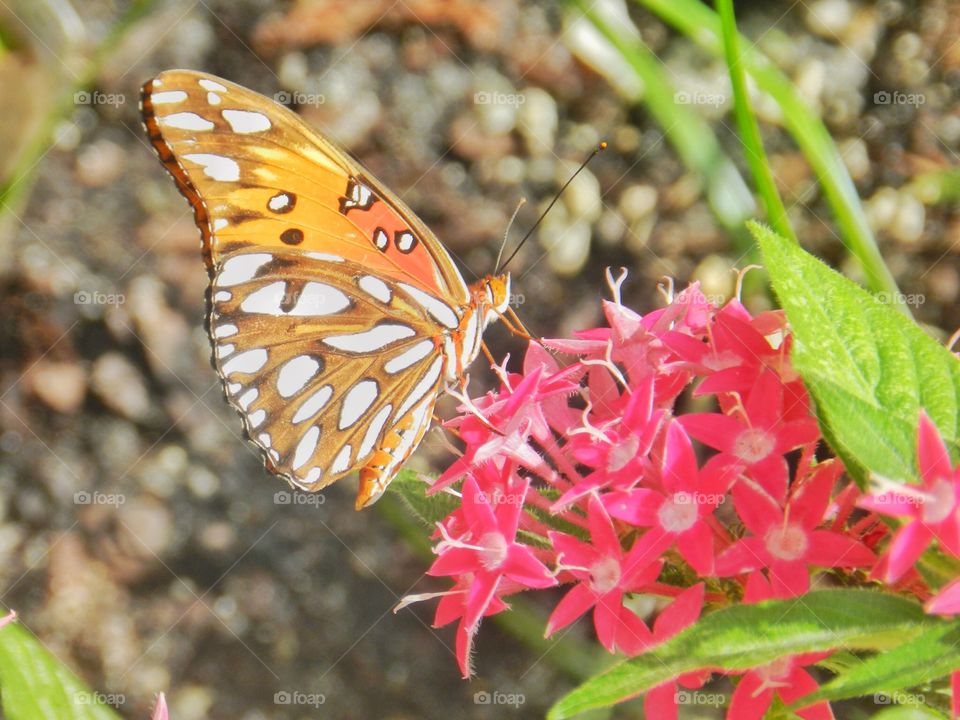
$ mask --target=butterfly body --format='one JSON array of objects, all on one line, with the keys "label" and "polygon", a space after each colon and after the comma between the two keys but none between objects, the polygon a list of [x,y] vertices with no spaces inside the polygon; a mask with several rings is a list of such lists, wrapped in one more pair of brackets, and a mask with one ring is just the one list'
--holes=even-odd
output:
[{"label": "butterfly body", "polygon": [[437,396],[446,384],[461,383],[466,369],[480,351],[483,329],[508,308],[510,276],[488,276],[468,286],[440,243],[412,211],[354,161],[284,107],[245,88],[203,73],[179,70],[163,73],[142,88],[144,125],[157,154],[193,207],[210,280],[208,321],[214,366],[222,379],[229,403],[241,414],[248,437],[262,450],[266,467],[302,489],[317,490],[359,469],[358,509],[376,500],[428,430]]}]

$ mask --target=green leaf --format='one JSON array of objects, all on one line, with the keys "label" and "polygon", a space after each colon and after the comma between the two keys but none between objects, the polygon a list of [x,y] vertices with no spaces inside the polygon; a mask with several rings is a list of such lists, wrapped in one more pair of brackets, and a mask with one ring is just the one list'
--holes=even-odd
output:
[{"label": "green leaf", "polygon": [[839,700],[872,694],[887,696],[900,705],[912,700],[912,704],[923,704],[923,700],[913,695],[907,695],[901,699],[897,691],[913,688],[946,676],[960,667],[960,621],[936,626],[897,647],[867,659],[834,679],[823,687],[794,704],[793,709],[803,708],[821,700]]},{"label": "green leaf", "polygon": [[441,492],[431,495],[426,495],[429,485],[421,480],[416,472],[404,469],[400,471],[387,488],[399,496],[416,517],[426,525],[432,527],[445,518],[459,506],[459,502],[457,498],[447,493]]},{"label": "green leaf", "polygon": [[891,707],[872,715],[871,720],[947,720],[947,715],[928,707],[901,707]]},{"label": "green leaf", "polygon": [[634,697],[681,674],[701,669],[744,670],[771,662],[780,657],[841,647],[848,650],[865,649],[877,650],[891,648],[940,622],[925,615],[920,605],[897,596],[864,590],[834,589],[813,592],[795,599],[729,607],[705,616],[695,625],[641,656],[622,663],[592,678],[561,699],[552,707],[548,716],[552,720],[568,718],[591,709],[609,706]]},{"label": "green leaf", "polygon": [[794,339],[792,359],[816,402],[818,418],[828,439],[862,486],[868,471],[897,480],[908,480],[916,476],[916,428],[920,407],[925,409],[948,442],[956,445],[960,416],[960,364],[954,356],[910,320],[812,256],[756,222],[748,225],[759,244],[775,291],[789,319]]},{"label": "green leaf", "polygon": [[3,716],[9,720],[120,720],[119,715],[101,701],[101,695],[92,693],[70,670],[48,651],[21,625],[13,623],[0,630],[0,691],[2,695]]}]

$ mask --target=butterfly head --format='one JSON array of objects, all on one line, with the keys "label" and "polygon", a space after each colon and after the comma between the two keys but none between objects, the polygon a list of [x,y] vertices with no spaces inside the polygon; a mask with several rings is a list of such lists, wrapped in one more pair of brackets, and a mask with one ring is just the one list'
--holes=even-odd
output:
[{"label": "butterfly head", "polygon": [[485,324],[488,324],[507,311],[509,306],[511,291],[511,278],[508,272],[500,275],[488,275],[481,281],[480,285],[483,296],[481,300],[486,309],[485,318]]}]

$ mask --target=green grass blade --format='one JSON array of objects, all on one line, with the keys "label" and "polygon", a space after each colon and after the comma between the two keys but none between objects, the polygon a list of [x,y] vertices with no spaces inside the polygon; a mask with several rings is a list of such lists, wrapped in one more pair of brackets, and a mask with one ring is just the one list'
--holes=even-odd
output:
[{"label": "green grass blade", "polygon": [[763,144],[758,123],[753,110],[747,90],[746,77],[742,60],[734,11],[733,0],[717,0],[717,6],[722,25],[724,52],[733,91],[735,115],[746,157],[758,191],[763,202],[769,222],[778,233],[796,242],[796,237],[790,224],[787,212],[776,186]]},{"label": "green grass blade", "polygon": [[751,244],[743,231],[743,222],[755,213],[756,207],[749,189],[733,162],[725,155],[709,123],[691,109],[675,102],[675,90],[668,78],[662,64],[640,39],[638,33],[628,31],[621,25],[615,26],[590,3],[583,0],[572,0],[571,6],[596,28],[629,66],[644,88],[642,100],[664,132],[666,137],[684,164],[703,179],[709,204],[720,223],[735,237],[741,250],[749,249]]},{"label": "green grass blade", "polygon": [[[892,275],[884,262],[866,218],[854,184],[828,131],[820,119],[806,105],[793,83],[764,56],[750,44],[741,53],[741,63],[760,89],[770,95],[778,104],[783,114],[785,124],[817,176],[833,212],[842,241],[863,267],[867,286],[875,292],[883,292],[904,314],[909,312]],[[698,0],[634,0],[637,4],[645,8],[707,50],[719,57],[723,52],[722,30],[719,16]]]}]

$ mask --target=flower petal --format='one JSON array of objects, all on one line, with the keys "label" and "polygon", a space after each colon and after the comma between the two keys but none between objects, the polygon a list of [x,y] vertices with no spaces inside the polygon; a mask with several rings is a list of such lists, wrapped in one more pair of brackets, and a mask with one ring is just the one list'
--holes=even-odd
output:
[{"label": "flower petal", "polygon": [[597,595],[591,591],[585,583],[578,583],[560,601],[551,614],[546,627],[545,637],[549,637],[558,630],[567,626],[576,620],[594,606],[598,599]]}]

